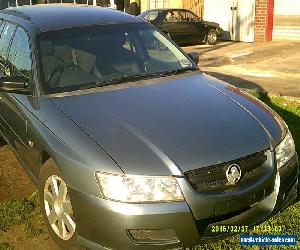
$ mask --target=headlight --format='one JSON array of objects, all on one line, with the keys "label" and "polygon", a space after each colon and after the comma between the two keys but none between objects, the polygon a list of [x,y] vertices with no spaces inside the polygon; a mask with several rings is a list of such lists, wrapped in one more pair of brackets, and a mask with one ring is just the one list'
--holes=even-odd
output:
[{"label": "headlight", "polygon": [[291,131],[288,131],[285,137],[281,142],[276,148],[276,157],[278,169],[288,162],[291,159],[295,152],[295,146],[294,141],[290,132]]},{"label": "headlight", "polygon": [[180,201],[184,200],[181,190],[175,178],[173,177],[158,177],[146,176],[116,175],[105,173],[97,172],[96,174],[103,197],[104,198],[122,202],[131,203],[156,202]]}]

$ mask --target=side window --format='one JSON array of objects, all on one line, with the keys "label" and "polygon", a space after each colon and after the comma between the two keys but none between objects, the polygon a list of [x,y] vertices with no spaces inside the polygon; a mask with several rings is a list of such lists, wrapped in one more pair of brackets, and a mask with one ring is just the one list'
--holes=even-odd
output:
[{"label": "side window", "polygon": [[180,12],[175,10],[171,10],[169,11],[168,12],[165,18],[166,23],[167,22],[178,22],[182,21],[182,16]]},{"label": "side window", "polygon": [[183,17],[183,20],[186,21],[198,21],[199,18],[193,13],[189,11],[182,10],[181,12]]},{"label": "side window", "polygon": [[17,0],[18,6],[26,5],[30,5],[30,0]]},{"label": "side window", "polygon": [[0,8],[3,9],[10,7],[12,7],[16,6],[16,0],[4,0],[0,1]]},{"label": "side window", "polygon": [[110,1],[108,0],[96,0],[96,2],[97,6],[108,7],[110,7]]},{"label": "side window", "polygon": [[159,12],[157,11],[152,11],[148,13],[144,16],[145,21],[146,20],[148,21],[152,21],[156,19],[157,19]]},{"label": "side window", "polygon": [[8,65],[7,65],[10,72],[9,72],[11,76],[22,76],[27,77],[29,78],[31,70],[31,64],[30,49],[29,44],[28,37],[26,33],[22,28],[18,27],[15,33],[10,49],[8,61]]},{"label": "side window", "polygon": [[134,53],[136,53],[136,50],[134,42],[132,40],[127,32],[125,33],[126,41],[122,47],[125,49],[126,49]]},{"label": "side window", "polygon": [[15,7],[16,5],[16,0],[8,0],[8,6],[6,7]]},{"label": "side window", "polygon": [[10,76],[9,75],[10,72],[7,72],[7,66],[6,68],[7,63],[8,51],[11,39],[14,33],[16,26],[10,23],[4,23],[3,28],[1,33],[0,42],[0,77],[6,76]]},{"label": "side window", "polygon": [[150,30],[140,31],[140,36],[143,43],[145,49],[149,57],[147,63],[149,63],[148,67],[152,68],[153,62],[155,62],[163,68],[159,68],[155,69],[160,71],[163,70],[165,66],[169,67],[170,66],[174,65],[178,67],[179,66],[175,64],[179,62],[178,61],[176,57],[166,46],[162,41],[166,39],[159,32]]}]

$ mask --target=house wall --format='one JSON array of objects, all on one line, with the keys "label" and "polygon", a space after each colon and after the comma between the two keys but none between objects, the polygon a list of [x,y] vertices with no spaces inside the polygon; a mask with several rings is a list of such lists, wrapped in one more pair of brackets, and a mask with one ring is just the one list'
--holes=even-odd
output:
[{"label": "house wall", "polygon": [[183,1],[181,0],[141,0],[141,12],[142,12],[148,9],[157,8],[164,8],[162,7],[169,8],[182,8],[183,6]]},{"label": "house wall", "polygon": [[148,0],[141,0],[141,12],[142,12],[148,9],[147,6],[148,8]]},{"label": "house wall", "polygon": [[[216,22],[220,24],[220,26],[224,31],[222,39],[228,40],[232,39],[231,36],[232,11],[230,9],[232,5],[231,1],[225,0],[204,0],[204,4],[203,19],[206,21]],[[214,7],[218,5],[218,8]]]},{"label": "house wall", "polygon": [[182,0],[169,0],[169,8],[183,8],[183,4]]}]

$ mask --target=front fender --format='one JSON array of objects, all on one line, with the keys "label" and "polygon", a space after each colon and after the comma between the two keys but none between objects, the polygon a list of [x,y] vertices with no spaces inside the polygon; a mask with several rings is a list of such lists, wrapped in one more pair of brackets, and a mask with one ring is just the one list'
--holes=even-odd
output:
[{"label": "front fender", "polygon": [[[39,103],[39,108],[34,110],[26,110],[26,115],[34,132],[35,143],[34,141],[35,148],[41,156],[45,152],[54,160],[64,179],[68,186],[72,187],[72,188],[95,196],[99,194],[97,184],[95,177],[95,171],[102,171],[118,174],[122,174],[123,172],[110,156],[79,127],[49,101],[41,100]],[[35,174],[37,178],[42,165],[42,161],[40,161],[40,165],[33,167],[36,169]]]}]

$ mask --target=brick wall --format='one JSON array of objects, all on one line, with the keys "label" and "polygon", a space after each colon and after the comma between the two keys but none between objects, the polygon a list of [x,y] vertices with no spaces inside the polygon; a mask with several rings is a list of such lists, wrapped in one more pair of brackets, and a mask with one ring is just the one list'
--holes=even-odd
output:
[{"label": "brick wall", "polygon": [[256,0],[255,9],[255,13],[254,34],[254,42],[260,42],[271,41],[272,39],[273,20],[274,0]]}]

